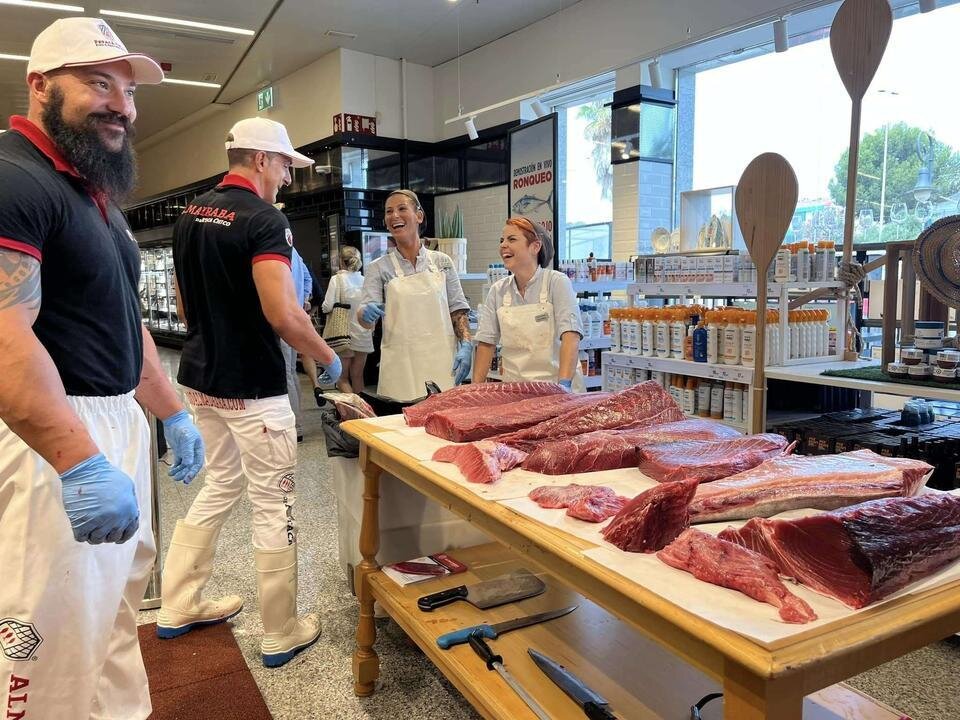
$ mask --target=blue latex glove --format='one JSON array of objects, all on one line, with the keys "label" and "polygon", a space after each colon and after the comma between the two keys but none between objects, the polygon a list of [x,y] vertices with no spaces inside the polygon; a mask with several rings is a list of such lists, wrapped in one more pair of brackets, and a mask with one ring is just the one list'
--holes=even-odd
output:
[{"label": "blue latex glove", "polygon": [[368,324],[374,324],[385,315],[385,308],[383,303],[369,303],[362,309],[361,317],[364,322]]},{"label": "blue latex glove", "polygon": [[168,475],[176,481],[188,484],[193,480],[203,467],[205,450],[202,437],[186,411],[182,410],[163,420],[164,434],[166,439],[174,454],[174,462],[168,471]]},{"label": "blue latex glove", "polygon": [[333,361],[327,365],[319,364],[324,368],[319,380],[326,384],[335,384],[342,374],[342,363],[338,355],[334,355]]},{"label": "blue latex glove", "polygon": [[468,377],[471,369],[473,352],[473,347],[471,341],[465,341],[460,343],[451,372],[455,378],[455,385],[461,385]]},{"label": "blue latex glove", "polygon": [[572,379],[559,379],[558,384],[565,388],[568,391],[572,391]]},{"label": "blue latex glove", "polygon": [[133,482],[125,473],[107,461],[103,454],[98,453],[68,470],[60,476],[62,487],[62,501],[76,541],[97,544],[105,542],[124,543],[136,533],[139,525],[139,510]]}]

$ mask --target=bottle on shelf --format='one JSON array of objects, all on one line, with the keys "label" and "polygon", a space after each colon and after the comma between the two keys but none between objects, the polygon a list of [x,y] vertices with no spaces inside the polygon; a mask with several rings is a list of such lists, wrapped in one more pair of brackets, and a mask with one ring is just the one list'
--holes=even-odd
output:
[{"label": "bottle on shelf", "polygon": [[656,321],[654,339],[655,350],[657,357],[666,358],[670,357],[670,327],[667,314],[667,310],[661,309],[656,312]]},{"label": "bottle on shelf", "polygon": [[741,327],[741,348],[740,357],[742,365],[751,366],[754,364],[756,343],[756,311],[743,311],[743,317],[744,321]]},{"label": "bottle on shelf", "polygon": [[696,412],[696,406],[698,383],[696,379],[692,377],[687,377],[683,392],[683,401],[682,405],[684,413],[692,417]]},{"label": "bottle on shelf", "polygon": [[719,363],[720,357],[720,349],[721,323],[720,325],[721,311],[714,311],[708,312],[707,329],[707,362],[713,364]]},{"label": "bottle on shelf", "polygon": [[587,304],[588,313],[591,323],[591,338],[600,338],[604,337],[603,326],[603,317],[598,310],[595,302],[596,294],[588,294],[588,298],[592,301]]},{"label": "bottle on shelf", "polygon": [[610,350],[613,352],[622,352],[621,339],[621,310],[618,308],[612,308],[610,311],[610,318],[609,322],[611,343]]},{"label": "bottle on shelf", "polygon": [[709,380],[700,380],[697,389],[697,407],[696,414],[701,417],[710,417],[710,409],[711,401],[710,401],[712,385]]},{"label": "bottle on shelf", "polygon": [[743,408],[743,384],[737,383],[733,383],[732,394],[731,410],[730,414],[732,422],[739,424],[744,423],[744,417],[742,412]]},{"label": "bottle on shelf", "polygon": [[788,311],[788,343],[789,359],[795,359],[799,357],[800,341],[799,310]]},{"label": "bottle on shelf", "polygon": [[586,351],[580,349],[578,356],[579,364],[580,362],[581,372],[584,377],[588,376],[589,370],[589,360]]},{"label": "bottle on shelf", "polygon": [[777,252],[774,264],[774,280],[779,283],[785,282],[789,281],[791,258],[791,252],[789,246],[781,246]]},{"label": "bottle on shelf", "polygon": [[670,320],[670,357],[673,359],[684,359],[684,343],[686,335],[686,325],[684,320],[685,310],[681,309],[677,309],[668,311]]},{"label": "bottle on shelf", "polygon": [[723,383],[719,381],[715,381],[711,386],[710,405],[710,418],[719,420],[723,419],[724,414],[723,410],[724,394],[724,387]]},{"label": "bottle on shelf", "polygon": [[745,384],[742,389],[741,421],[746,424],[749,420],[750,416],[750,386]]},{"label": "bottle on shelf", "polygon": [[728,310],[724,312],[724,319],[726,323],[724,327],[723,344],[723,363],[729,365],[738,365],[740,361],[741,339],[740,312],[736,310]]},{"label": "bottle on shelf", "polygon": [[636,347],[636,354],[646,357],[654,357],[656,354],[656,334],[653,317],[655,311],[651,309],[645,309],[637,312],[636,319],[636,324],[638,344]]},{"label": "bottle on shelf", "polygon": [[811,254],[809,249],[810,245],[808,242],[801,242],[799,246],[797,254],[797,269],[796,278],[798,282],[809,282],[811,274]]},{"label": "bottle on shelf", "polygon": [[707,362],[708,334],[704,319],[705,312],[700,318],[698,325],[692,332],[692,352],[694,361],[703,363]]}]

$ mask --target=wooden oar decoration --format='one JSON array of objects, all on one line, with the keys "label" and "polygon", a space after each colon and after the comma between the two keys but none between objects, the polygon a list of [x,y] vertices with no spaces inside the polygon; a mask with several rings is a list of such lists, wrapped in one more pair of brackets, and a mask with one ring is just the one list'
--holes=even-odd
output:
[{"label": "wooden oar decoration", "polygon": [[783,240],[796,209],[798,194],[798,184],[793,168],[780,154],[764,153],[753,159],[741,175],[735,194],[735,207],[746,246],[756,267],[757,279],[757,313],[751,433],[764,432],[766,400],[765,364],[767,289],[767,279],[770,266]]},{"label": "wooden oar decoration", "polygon": [[[846,205],[843,244],[843,262],[850,262],[852,254],[860,132],[862,100],[875,75],[886,48],[891,33],[893,20],[892,13],[888,0],[845,0],[839,9],[831,26],[830,43],[835,64],[841,79],[852,101],[849,156],[848,160]],[[843,295],[843,314],[844,330],[849,310],[848,305],[849,291]],[[845,359],[856,360],[854,349],[846,348]]]}]

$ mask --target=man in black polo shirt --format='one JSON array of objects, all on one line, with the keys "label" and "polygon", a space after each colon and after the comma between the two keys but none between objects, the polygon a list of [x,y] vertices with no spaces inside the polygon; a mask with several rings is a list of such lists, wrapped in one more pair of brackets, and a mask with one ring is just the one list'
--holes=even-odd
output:
[{"label": "man in black polo shirt", "polygon": [[178,377],[194,410],[206,443],[208,462],[204,486],[174,533],[164,569],[162,605],[157,624],[160,638],[173,638],[201,625],[222,621],[242,608],[239,596],[213,601],[200,598],[212,570],[217,534],[246,487],[253,509],[253,541],[264,636],[261,645],[263,663],[270,668],[282,665],[320,636],[320,622],[316,615],[296,617],[297,532],[292,512],[295,499],[296,429],[287,391],[285,360],[279,339],[322,364],[333,383],[340,375],[340,360],[315,331],[295,292],[291,271],[292,233],[284,215],[273,206],[279,188],[290,183],[290,167],[307,167],[314,161],[294,150],[283,125],[261,117],[239,121],[230,131],[226,145],[230,171],[215,189],[194,199],[175,224],[173,242],[176,283],[187,330]]},{"label": "man in black polo shirt", "polygon": [[131,144],[135,85],[162,81],[160,66],[145,56],[128,53],[111,29],[99,19],[79,17],[56,21],[35,39],[27,69],[29,116],[11,118],[10,131],[0,136],[0,560],[0,702],[8,716],[86,720],[90,718],[145,718],[152,712],[147,681],[137,641],[136,615],[155,556],[150,511],[149,430],[138,401],[163,420],[176,459],[172,475],[188,483],[202,466],[202,441],[161,368],[155,346],[141,324],[138,293],[140,260],[137,245],[116,203],[132,189],[135,165]]}]

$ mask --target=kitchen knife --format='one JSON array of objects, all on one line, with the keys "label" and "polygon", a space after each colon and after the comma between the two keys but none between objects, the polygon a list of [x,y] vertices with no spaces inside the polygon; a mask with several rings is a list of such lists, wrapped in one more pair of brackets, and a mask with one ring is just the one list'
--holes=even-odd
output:
[{"label": "kitchen knife", "polygon": [[523,568],[509,574],[471,585],[462,585],[418,598],[417,604],[421,611],[428,612],[458,600],[465,600],[482,610],[538,595],[545,591],[545,584],[533,574]]},{"label": "kitchen knife", "polygon": [[578,678],[563,666],[542,654],[530,648],[528,653],[540,669],[583,710],[586,716],[592,720],[617,720],[615,715],[609,710],[607,701],[601,696],[589,688]]},{"label": "kitchen knife", "polygon": [[555,610],[518,618],[494,624],[483,624],[462,628],[458,630],[446,633],[437,638],[437,645],[443,649],[448,649],[452,646],[468,642],[470,635],[476,635],[488,639],[494,639],[507,632],[565,616],[579,607],[575,605]]}]

